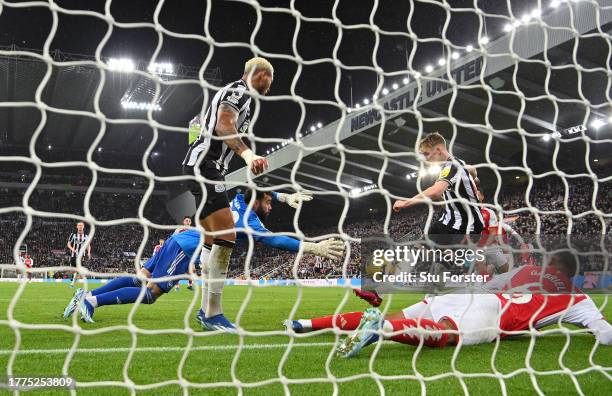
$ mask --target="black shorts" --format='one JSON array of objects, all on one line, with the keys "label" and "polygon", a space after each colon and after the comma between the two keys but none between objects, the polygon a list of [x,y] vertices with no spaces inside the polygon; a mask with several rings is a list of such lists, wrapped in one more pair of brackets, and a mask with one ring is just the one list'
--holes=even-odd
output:
[{"label": "black shorts", "polygon": [[468,240],[474,240],[473,236],[481,233],[466,234],[465,231],[457,230],[436,220],[432,225],[429,230],[427,237],[434,242],[437,246],[442,248],[455,246],[463,244]]},{"label": "black shorts", "polygon": [[[229,208],[229,200],[225,184],[215,184],[206,182],[206,201],[199,219],[204,219],[219,209]],[[225,182],[224,176],[213,161],[202,161],[200,168],[200,174],[208,180],[214,181]],[[193,194],[196,200],[196,206],[199,206],[202,199],[202,190],[199,183],[194,181],[189,184],[189,188]],[[193,166],[183,166],[183,175],[195,175]]]}]

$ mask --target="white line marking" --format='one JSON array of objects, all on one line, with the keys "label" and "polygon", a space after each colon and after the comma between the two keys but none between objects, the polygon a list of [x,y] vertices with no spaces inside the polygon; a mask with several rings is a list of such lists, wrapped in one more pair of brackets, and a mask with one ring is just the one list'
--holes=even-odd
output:
[{"label": "white line marking", "polygon": [[[48,298],[44,299],[36,298],[36,302],[62,302],[66,303],[70,300],[71,296],[66,298]],[[193,300],[191,299],[178,299],[172,298],[171,300],[167,299],[166,300],[166,301],[181,302],[190,302]],[[10,302],[14,299],[10,298],[0,298],[0,302]],[[21,303],[30,302],[32,301],[27,301],[27,298],[21,297],[20,300],[24,300],[19,302]],[[233,299],[235,301],[241,301],[243,300],[237,299]],[[228,298],[227,301],[232,301],[232,299]],[[226,301],[226,299],[223,300]]]},{"label": "white line marking", "polygon": [[[17,355],[48,354],[65,354],[69,352],[70,348],[62,349],[26,349],[17,351]],[[128,353],[132,348],[84,348],[75,350],[78,353]],[[188,348],[182,347],[138,347],[133,349],[137,352],[183,352]],[[208,346],[198,346],[190,348],[191,351],[206,351],[229,350],[238,349],[240,345],[212,345]],[[287,348],[289,344],[247,344],[242,346],[242,349],[250,349],[254,350],[261,349],[270,349]],[[297,343],[293,344],[292,348],[307,347],[329,347],[336,344],[332,342],[318,342],[314,343]],[[0,355],[9,355],[13,353],[13,350],[6,350],[0,350]]]}]

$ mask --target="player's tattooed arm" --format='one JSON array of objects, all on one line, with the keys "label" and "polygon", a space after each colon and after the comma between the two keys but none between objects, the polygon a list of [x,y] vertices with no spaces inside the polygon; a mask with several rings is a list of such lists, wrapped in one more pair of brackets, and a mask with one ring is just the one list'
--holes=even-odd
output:
[{"label": "player's tattooed arm", "polygon": [[224,137],[224,142],[228,147],[239,155],[248,148],[244,143],[240,137],[237,130],[236,125],[238,117],[238,111],[228,104],[222,103],[219,107],[217,115],[217,123],[215,129],[219,137]]},{"label": "player's tattooed arm", "polygon": [[247,165],[255,175],[263,173],[268,167],[268,163],[266,159],[257,155],[244,144],[238,133],[236,125],[239,113],[233,106],[225,103],[221,103],[217,115],[217,123],[215,129],[219,137],[224,137],[224,143],[232,150],[242,157],[245,161]]}]

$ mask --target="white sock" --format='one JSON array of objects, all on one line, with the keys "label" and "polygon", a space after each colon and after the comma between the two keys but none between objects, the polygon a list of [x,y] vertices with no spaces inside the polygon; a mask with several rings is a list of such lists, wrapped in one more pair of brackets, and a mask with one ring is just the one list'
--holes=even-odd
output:
[{"label": "white sock", "polygon": [[209,262],[209,288],[207,306],[205,312],[206,318],[212,317],[223,313],[221,302],[222,296],[222,292],[226,278],[227,270],[233,248],[233,242],[222,241],[224,246],[217,244],[213,244],[210,255]]},{"label": "white sock", "polygon": [[305,329],[311,330],[312,328],[312,321],[308,319],[301,319],[297,320],[302,326]]},{"label": "white sock", "polygon": [[597,339],[601,344],[606,345],[612,345],[612,326],[604,319],[600,319],[588,324],[588,326],[595,334]]},{"label": "white sock", "polygon": [[78,274],[74,273],[72,279],[71,284],[74,285],[76,280],[77,275]]},{"label": "white sock", "polygon": [[[394,332],[394,328],[390,321],[384,319],[382,329],[383,329],[383,333],[389,333],[389,334]],[[391,337],[386,334],[383,334],[383,338],[386,339],[390,338]]]},{"label": "white sock", "polygon": [[95,308],[98,306],[97,299],[95,296],[91,296],[91,294],[88,294],[85,299]]},{"label": "white sock", "polygon": [[209,270],[209,262],[211,250],[211,247],[207,245],[204,245],[201,252],[200,256],[201,274],[202,285],[201,286],[202,299],[201,304],[201,309],[206,312],[208,298],[208,294],[209,286],[208,288]]}]

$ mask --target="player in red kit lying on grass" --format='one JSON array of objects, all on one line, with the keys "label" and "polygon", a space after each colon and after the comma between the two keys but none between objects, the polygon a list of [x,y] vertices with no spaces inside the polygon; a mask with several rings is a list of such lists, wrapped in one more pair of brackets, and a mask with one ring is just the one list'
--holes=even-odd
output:
[{"label": "player in red kit lying on grass", "polygon": [[[524,266],[498,276],[483,289],[483,294],[475,294],[469,291],[430,297],[401,311],[383,317],[379,309],[371,308],[363,312],[353,312],[305,320],[284,321],[285,326],[294,332],[301,333],[329,328],[356,331],[345,339],[338,348],[338,353],[345,357],[355,356],[362,348],[377,341],[381,335],[386,339],[413,345],[423,344],[432,347],[443,347],[449,345],[473,345],[494,341],[498,336],[503,339],[511,336],[524,334],[532,326],[536,329],[559,323],[569,323],[590,329],[600,343],[606,345],[612,344],[612,328],[589,297],[572,288],[570,277],[577,271],[573,255],[568,253],[560,253],[552,256],[547,266]],[[524,293],[515,293],[519,289]]]}]

